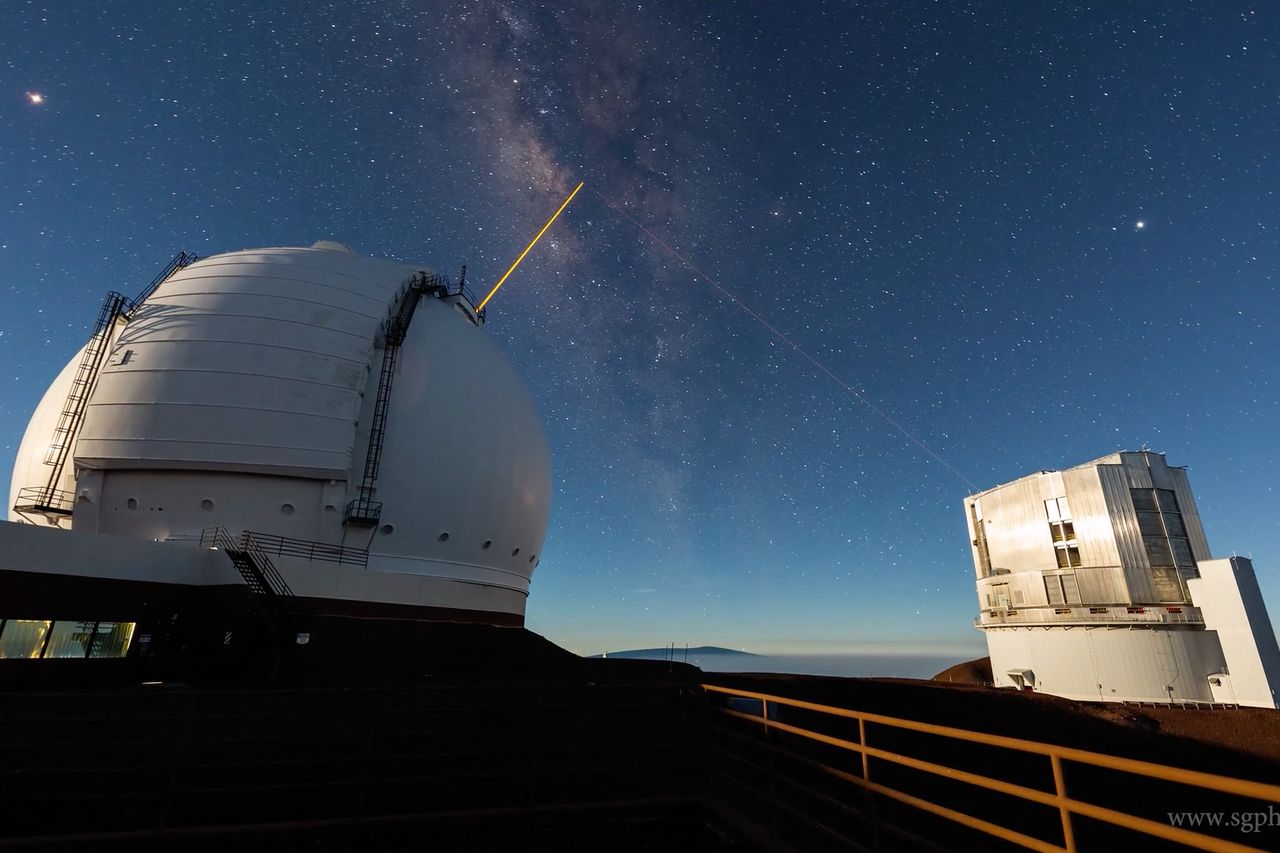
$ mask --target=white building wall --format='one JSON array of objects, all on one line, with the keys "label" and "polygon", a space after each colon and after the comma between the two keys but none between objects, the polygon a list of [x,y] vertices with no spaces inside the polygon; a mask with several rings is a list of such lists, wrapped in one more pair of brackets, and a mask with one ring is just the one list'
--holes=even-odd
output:
[{"label": "white building wall", "polygon": [[[97,534],[0,521],[0,570],[198,586],[243,586],[243,580],[223,552],[202,549],[190,542],[167,542]],[[296,596],[493,612],[524,613],[529,581],[524,577],[480,567],[433,564],[434,576],[370,570],[361,567],[272,555],[272,561]],[[41,619],[50,614],[17,614]]]},{"label": "white building wall", "polygon": [[171,543],[92,534],[28,524],[0,522],[0,570],[188,585],[238,585],[244,582],[224,554],[195,547],[189,543]]},{"label": "white building wall", "polygon": [[1277,695],[1280,690],[1280,650],[1250,560],[1238,557],[1198,562],[1200,577],[1187,582],[1195,605],[1201,608],[1207,628],[1216,631],[1223,649],[1228,677],[1223,686],[1239,705],[1278,708]]},{"label": "white building wall", "polygon": [[1084,701],[1215,701],[1206,677],[1223,669],[1224,661],[1216,633],[1196,629],[1134,628],[1124,627],[1044,627],[988,629],[986,634],[996,686],[1018,687],[1010,672],[1031,671],[1028,681],[1037,691]]},{"label": "white building wall", "polygon": [[235,535],[245,530],[316,541],[336,541],[340,534],[343,493],[326,494],[325,481],[310,479],[236,473],[189,471],[108,470],[84,472],[78,482],[75,530],[151,539],[162,539],[200,533],[205,527],[224,526]]}]

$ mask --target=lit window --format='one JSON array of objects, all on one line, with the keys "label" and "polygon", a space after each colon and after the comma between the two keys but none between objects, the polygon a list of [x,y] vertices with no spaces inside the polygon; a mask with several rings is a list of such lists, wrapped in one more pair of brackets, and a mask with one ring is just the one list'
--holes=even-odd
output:
[{"label": "lit window", "polygon": [[97,622],[89,622],[66,620],[55,621],[43,658],[86,658]]},{"label": "lit window", "polygon": [[93,636],[90,657],[95,658],[118,658],[126,656],[129,648],[136,624],[132,622],[99,622]]},{"label": "lit window", "polygon": [[0,623],[0,659],[11,658],[38,658],[44,646],[45,637],[52,623],[44,620],[23,620],[9,619]]},{"label": "lit window", "polygon": [[136,624],[132,622],[106,622],[63,620],[0,620],[0,658],[119,658],[127,655]]}]

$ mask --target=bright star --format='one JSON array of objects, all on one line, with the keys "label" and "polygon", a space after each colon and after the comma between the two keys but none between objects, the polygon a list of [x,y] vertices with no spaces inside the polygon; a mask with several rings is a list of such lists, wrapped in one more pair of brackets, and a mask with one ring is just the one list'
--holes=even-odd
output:
[{"label": "bright star", "polygon": [[1138,230],[1143,230],[1146,224],[1144,220],[1139,220],[1135,222],[1135,228]]},{"label": "bright star", "polygon": [[34,105],[39,105],[44,103],[45,99],[42,94],[35,92],[26,93],[30,103]]}]

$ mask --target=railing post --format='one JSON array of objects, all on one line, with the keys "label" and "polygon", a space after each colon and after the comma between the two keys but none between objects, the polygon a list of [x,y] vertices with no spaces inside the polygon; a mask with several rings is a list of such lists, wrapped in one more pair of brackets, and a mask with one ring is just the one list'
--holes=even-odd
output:
[{"label": "railing post", "polygon": [[[861,758],[862,774],[864,783],[869,783],[869,761],[866,749],[867,743],[865,727],[865,720],[861,717],[858,718],[859,741]],[[864,790],[870,793],[869,789],[864,784]]]},{"label": "railing post", "polygon": [[858,730],[863,784],[862,788],[866,810],[865,814],[870,819],[872,830],[871,837],[873,851],[881,851],[880,838],[880,823],[876,815],[876,801],[870,786],[869,771],[869,757],[866,751],[868,745],[865,720],[862,716],[858,716]]},{"label": "railing post", "polygon": [[1071,812],[1066,803],[1066,790],[1061,761],[1057,752],[1052,752],[1050,756],[1055,786],[1055,792],[1060,812],[1065,850],[1069,853],[1075,853],[1076,849],[1072,823]]},{"label": "railing post", "polygon": [[777,796],[777,783],[776,756],[769,728],[769,703],[767,699],[762,699],[762,715],[764,727],[764,738],[768,756],[769,774],[770,804],[769,837],[771,842],[776,842],[778,838],[777,815],[778,811]]}]

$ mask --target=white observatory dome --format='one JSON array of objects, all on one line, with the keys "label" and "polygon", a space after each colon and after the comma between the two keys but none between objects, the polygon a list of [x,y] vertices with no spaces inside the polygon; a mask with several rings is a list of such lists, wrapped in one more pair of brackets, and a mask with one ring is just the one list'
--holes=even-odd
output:
[{"label": "white observatory dome", "polygon": [[[247,250],[209,257],[178,270],[116,327],[58,488],[75,497],[69,518],[13,513],[12,519],[145,539],[188,539],[211,527],[368,551],[367,568],[283,560],[281,567],[297,595],[316,599],[521,615],[549,521],[550,453],[535,405],[515,367],[485,333],[465,297],[439,292],[421,297],[391,375],[378,470],[369,496],[381,505],[380,517],[345,524],[347,506],[359,496],[378,405],[388,327],[419,267],[360,256],[341,244],[323,240],[312,247]],[[44,461],[84,350],[53,382],[32,418],[15,461],[10,506],[17,505],[19,489],[45,485],[51,471]]]}]

